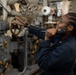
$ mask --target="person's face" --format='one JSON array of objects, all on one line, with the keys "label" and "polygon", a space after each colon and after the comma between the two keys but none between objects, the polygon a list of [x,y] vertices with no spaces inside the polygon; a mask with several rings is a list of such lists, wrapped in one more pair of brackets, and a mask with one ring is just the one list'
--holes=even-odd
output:
[{"label": "person's face", "polygon": [[70,26],[68,23],[69,20],[68,20],[67,16],[63,16],[58,20],[56,28],[58,29],[58,31],[62,29],[62,28],[66,28],[68,32],[69,31],[72,31],[73,30],[73,26]]}]

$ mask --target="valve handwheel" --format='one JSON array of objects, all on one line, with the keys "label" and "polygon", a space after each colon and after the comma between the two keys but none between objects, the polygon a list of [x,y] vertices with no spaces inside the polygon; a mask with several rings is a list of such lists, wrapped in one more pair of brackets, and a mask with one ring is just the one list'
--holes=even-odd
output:
[{"label": "valve handwheel", "polygon": [[10,30],[13,35],[18,36],[18,35],[21,31],[22,30],[22,26],[18,25],[14,23],[12,23],[14,20],[17,20],[15,19],[14,18],[10,24]]}]

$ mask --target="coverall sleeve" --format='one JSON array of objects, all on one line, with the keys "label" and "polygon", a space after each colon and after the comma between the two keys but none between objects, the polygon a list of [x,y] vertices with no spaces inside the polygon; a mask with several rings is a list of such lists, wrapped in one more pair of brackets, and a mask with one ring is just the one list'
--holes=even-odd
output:
[{"label": "coverall sleeve", "polygon": [[53,49],[50,45],[50,41],[48,40],[44,41],[39,43],[39,50],[37,52],[36,57],[36,61],[41,69],[45,70],[51,68],[49,69],[54,69],[59,68],[65,66],[72,60],[72,58],[71,54],[72,56],[71,52],[72,54],[70,47],[67,46],[67,45],[56,47],[58,48]]},{"label": "coverall sleeve", "polygon": [[43,39],[44,39],[45,35],[44,29],[43,29],[39,27],[33,26],[32,25],[28,27],[28,29],[29,33],[30,33],[37,36],[38,38]]}]

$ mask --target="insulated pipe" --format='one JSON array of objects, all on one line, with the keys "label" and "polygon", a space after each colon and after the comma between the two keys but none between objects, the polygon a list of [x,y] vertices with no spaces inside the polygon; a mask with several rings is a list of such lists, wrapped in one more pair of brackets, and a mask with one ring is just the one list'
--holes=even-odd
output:
[{"label": "insulated pipe", "polygon": [[43,6],[48,6],[48,0],[43,0]]},{"label": "insulated pipe", "polygon": [[[4,8],[3,10],[3,20],[6,20],[7,14],[6,10]],[[2,5],[7,8],[7,0],[1,0]]]},{"label": "insulated pipe", "polygon": [[14,10],[13,9],[10,13],[13,15],[18,16],[22,16],[22,14]]},{"label": "insulated pipe", "polygon": [[19,0],[7,0],[7,3],[10,5],[15,3]]},{"label": "insulated pipe", "polygon": [[40,0],[26,0],[31,4],[37,4],[39,1]]}]

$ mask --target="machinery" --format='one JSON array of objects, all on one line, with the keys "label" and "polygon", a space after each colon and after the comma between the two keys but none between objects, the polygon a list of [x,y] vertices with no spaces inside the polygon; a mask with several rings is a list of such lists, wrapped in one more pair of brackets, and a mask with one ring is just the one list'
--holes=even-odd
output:
[{"label": "machinery", "polygon": [[[35,57],[36,44],[34,47],[35,41],[36,43],[37,38],[33,39],[34,36],[32,35],[28,35],[27,27],[25,28],[20,27],[22,26],[14,25],[12,23],[12,21],[15,20],[14,17],[17,16],[21,17],[23,20],[26,20],[27,17],[29,22],[27,23],[31,24],[35,19],[38,15],[38,14],[40,11],[42,7],[42,6],[37,5],[39,4],[30,4],[29,1],[25,0],[21,1],[23,0],[0,0],[0,11],[1,9],[0,16],[0,75],[20,75],[24,74],[24,73],[26,70],[30,72],[29,73],[37,71],[39,68],[34,64],[36,64],[34,59]],[[18,9],[19,7],[19,11],[16,10],[15,4],[16,2],[19,6]],[[32,38],[33,40],[30,43],[30,41]],[[27,72],[25,73],[28,75],[30,75]],[[35,68],[33,71],[32,68],[35,67]],[[33,16],[33,20],[32,18]],[[30,69],[32,70],[29,70]]]},{"label": "machinery", "polygon": [[[33,74],[38,71],[39,71],[39,67],[36,64],[35,59],[34,61],[35,57],[35,53],[37,49],[37,45],[40,40],[41,42],[41,39],[39,39],[35,36],[31,34],[28,33],[27,25],[27,23],[25,29],[24,27],[23,29],[22,27],[18,25],[12,24],[12,21],[15,20],[14,16],[18,16],[23,19],[22,20],[26,21],[27,18],[27,20],[28,25],[29,24],[33,24],[32,23],[36,25],[40,25],[40,27],[44,27],[43,24],[45,25],[49,23],[49,24],[52,23],[52,24],[55,23],[56,25],[56,22],[46,22],[48,21],[47,18],[49,14],[50,16],[50,10],[51,10],[48,6],[48,1],[50,0],[0,0],[0,75],[35,75],[37,74]],[[37,16],[40,15],[39,17]],[[43,19],[40,18],[42,17]],[[36,19],[36,24],[35,22]],[[42,10],[42,14],[41,12]],[[43,21],[45,22],[42,22]]]}]

